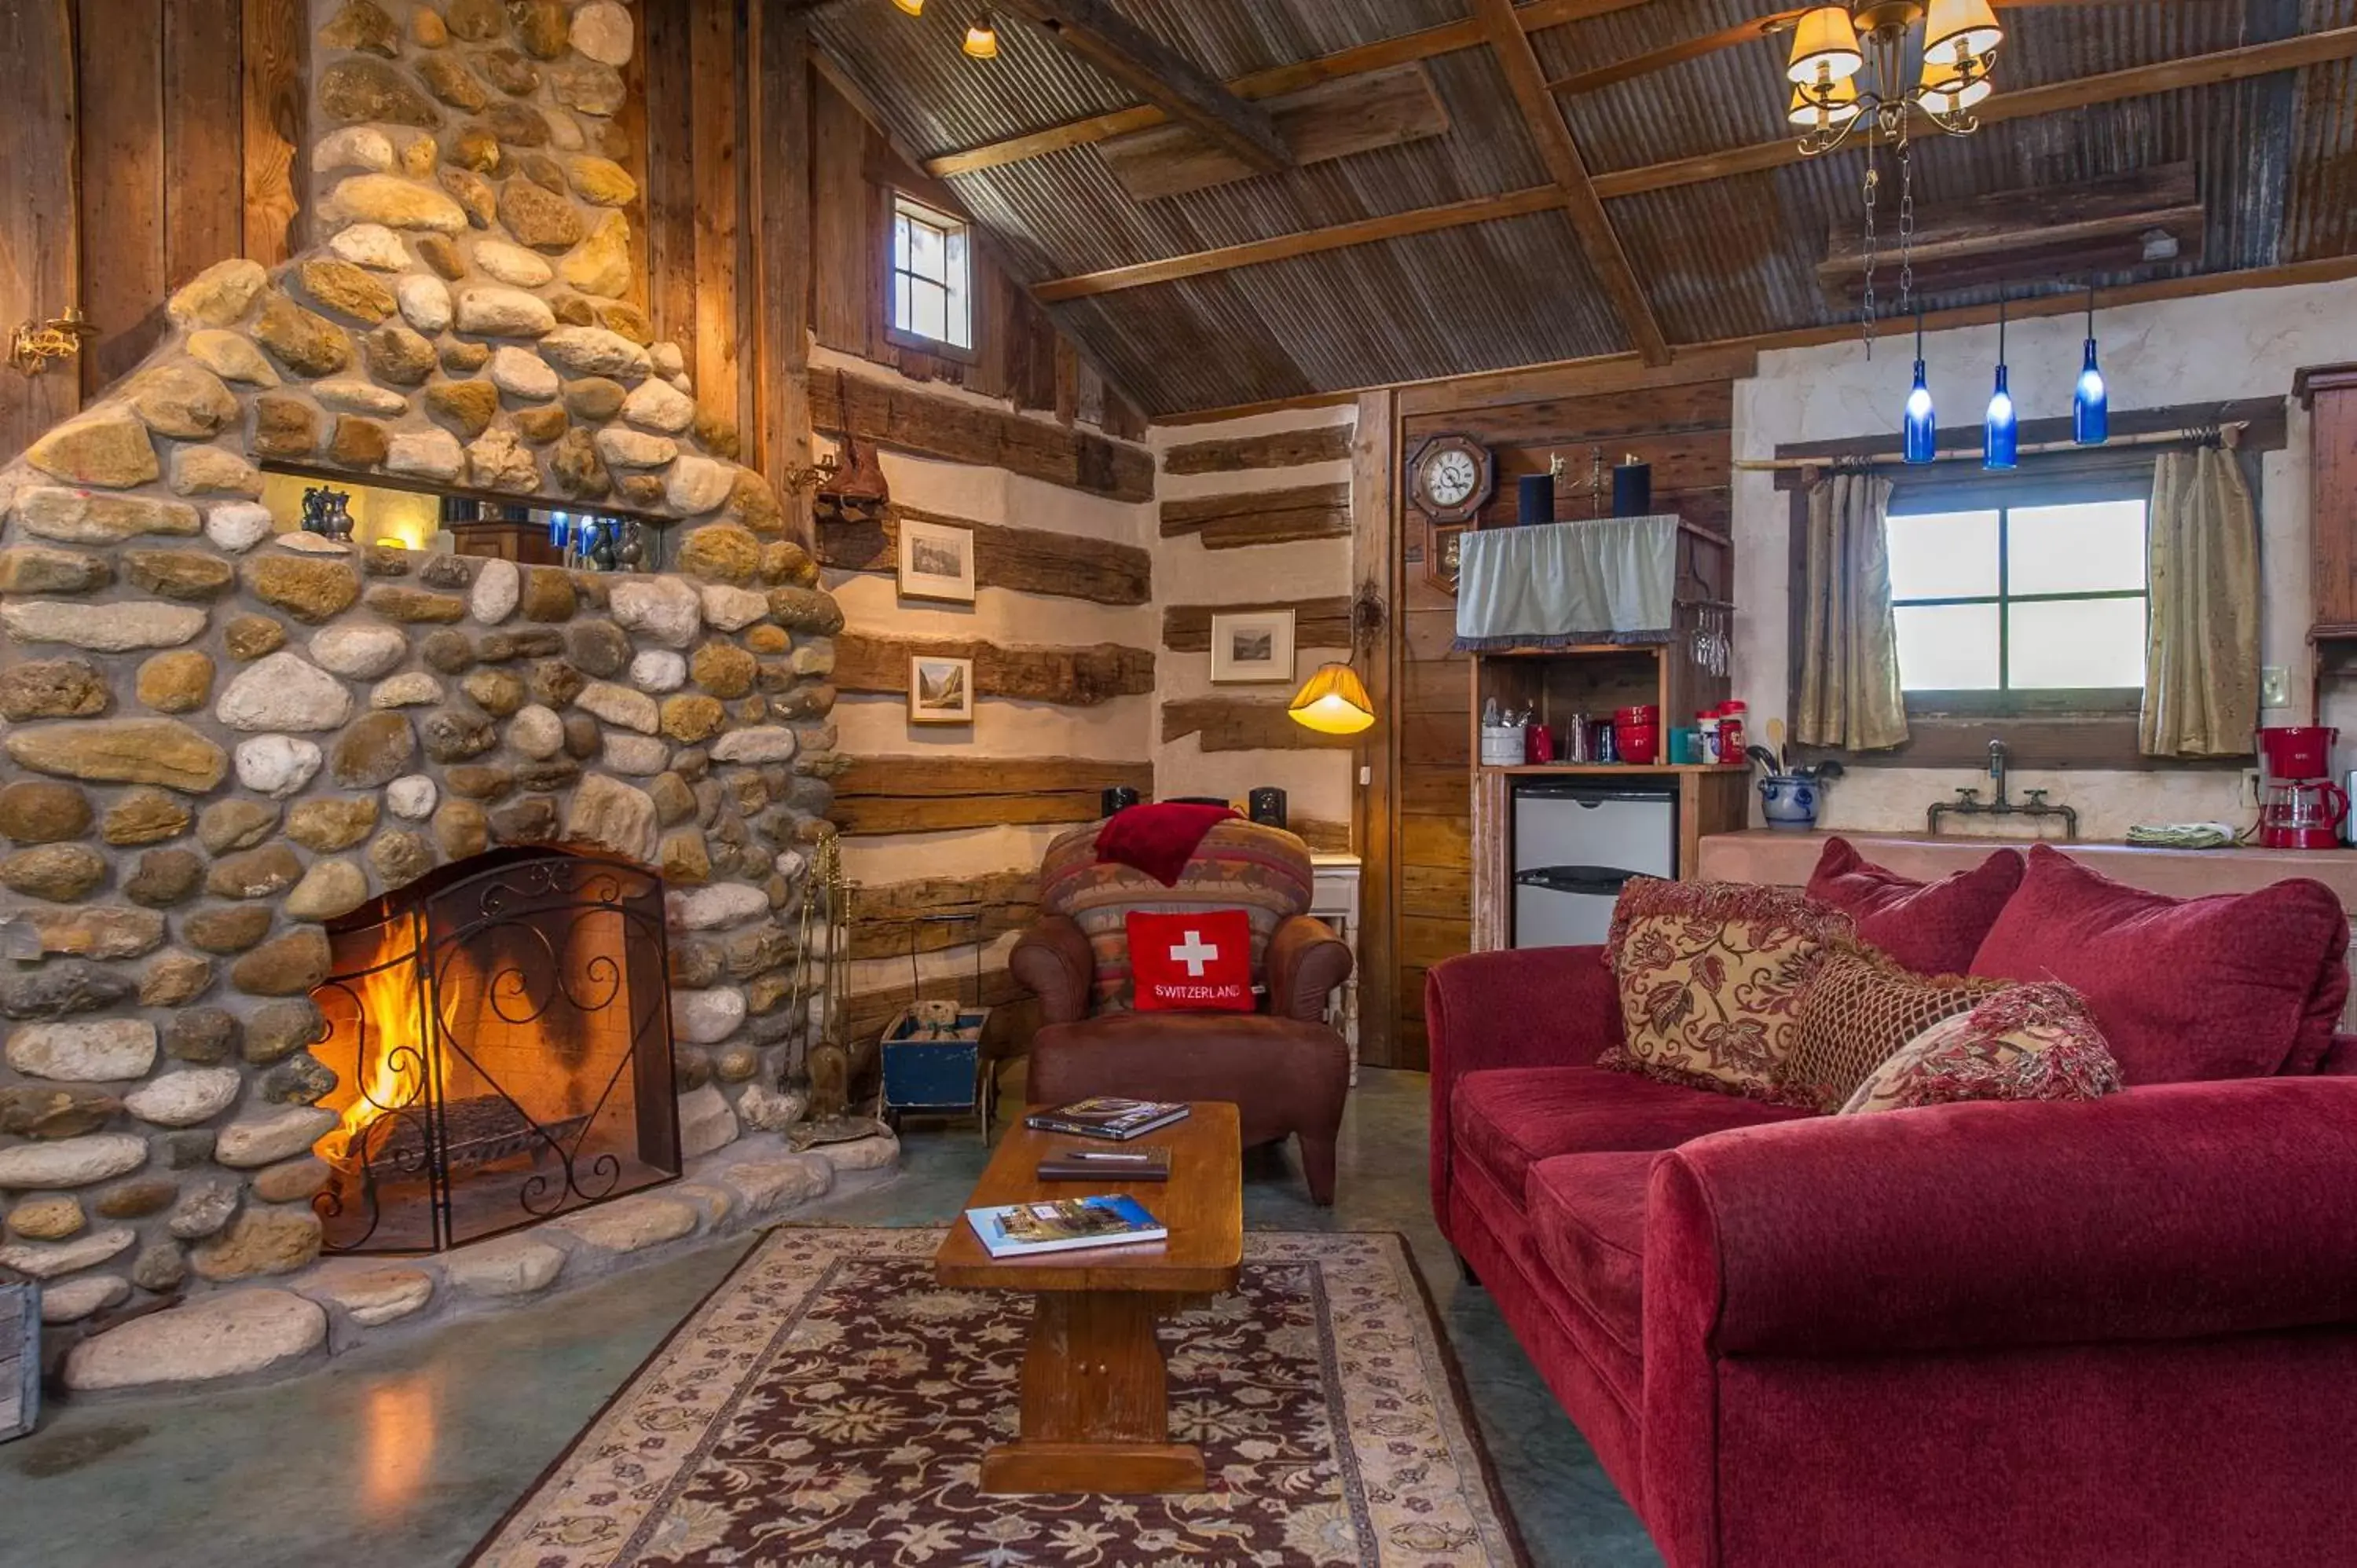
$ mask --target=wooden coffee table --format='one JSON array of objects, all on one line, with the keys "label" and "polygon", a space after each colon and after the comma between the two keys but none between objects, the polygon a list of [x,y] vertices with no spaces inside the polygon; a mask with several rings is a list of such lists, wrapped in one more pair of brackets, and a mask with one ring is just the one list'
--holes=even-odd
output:
[{"label": "wooden coffee table", "polygon": [[[1241,1161],[1237,1107],[1228,1102],[1195,1102],[1186,1121],[1122,1144],[1041,1133],[1018,1125],[1003,1139],[966,1205],[967,1208],[1126,1192],[1143,1203],[1169,1230],[1168,1240],[1058,1252],[1027,1259],[992,1259],[961,1213],[936,1255],[936,1277],[947,1288],[1028,1292],[1035,1305],[1021,1374],[1021,1437],[984,1453],[981,1488],[985,1494],[1200,1492],[1207,1476],[1199,1447],[1168,1442],[1165,1359],[1155,1323],[1194,1299],[1233,1289],[1238,1282],[1242,1248]],[[1044,1155],[1076,1147],[1106,1150],[1170,1147],[1173,1168],[1168,1182],[1039,1182],[1033,1174]]]}]

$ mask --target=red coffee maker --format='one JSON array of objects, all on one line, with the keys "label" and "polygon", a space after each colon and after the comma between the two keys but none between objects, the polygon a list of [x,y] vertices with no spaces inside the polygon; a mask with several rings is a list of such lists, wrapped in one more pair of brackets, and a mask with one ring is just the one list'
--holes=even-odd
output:
[{"label": "red coffee maker", "polygon": [[2262,847],[2286,849],[2330,849],[2339,847],[2341,824],[2350,807],[2349,796],[2330,779],[2330,752],[2338,730],[2330,726],[2262,726],[2256,733],[2263,765],[2258,842]]}]

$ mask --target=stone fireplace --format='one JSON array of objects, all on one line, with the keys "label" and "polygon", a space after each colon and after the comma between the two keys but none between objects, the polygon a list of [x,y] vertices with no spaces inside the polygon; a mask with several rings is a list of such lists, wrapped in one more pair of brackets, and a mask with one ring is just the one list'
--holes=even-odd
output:
[{"label": "stone fireplace", "polygon": [[[789,1091],[813,984],[796,940],[811,849],[832,832],[834,636],[843,618],[764,479],[735,463],[736,432],[700,414],[680,355],[629,301],[629,176],[596,153],[630,44],[603,5],[526,38],[502,6],[417,7],[406,31],[362,2],[332,10],[314,52],[318,247],[277,268],[224,260],[168,299],[165,338],[141,366],[0,472],[0,1266],[38,1278],[66,1383],[93,1389],[255,1370],[414,1313],[544,1288],[634,1248],[740,1222],[892,1158],[889,1143],[795,1155],[774,1135],[800,1112]],[[325,480],[606,512],[662,530],[662,574],[580,572],[302,532],[263,503],[264,466]],[[370,978],[415,961],[404,983],[431,1026],[361,1030]],[[507,919],[499,943],[445,971],[433,944]],[[394,1243],[458,1250],[414,1265],[319,1258]],[[566,909],[511,918],[562,881]],[[464,1246],[512,1225],[518,1208],[537,1230]]]},{"label": "stone fireplace", "polygon": [[340,1081],[318,1104],[340,1119],[313,1147],[328,1168],[325,1187],[314,1198],[327,1253],[440,1251],[642,1189],[679,1176],[679,1126],[673,1097],[662,881],[647,869],[616,858],[537,845],[496,850],[437,870],[328,925],[331,972],[313,993],[325,1035],[312,1053]]}]

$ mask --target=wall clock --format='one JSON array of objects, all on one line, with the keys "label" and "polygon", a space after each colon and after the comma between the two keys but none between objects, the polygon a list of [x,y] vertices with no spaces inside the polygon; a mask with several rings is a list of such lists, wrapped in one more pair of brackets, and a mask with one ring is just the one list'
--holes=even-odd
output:
[{"label": "wall clock", "polygon": [[1495,478],[1493,457],[1489,448],[1467,435],[1442,434],[1430,436],[1411,457],[1408,469],[1408,487],[1412,502],[1436,523],[1459,523],[1470,521],[1491,496]]}]

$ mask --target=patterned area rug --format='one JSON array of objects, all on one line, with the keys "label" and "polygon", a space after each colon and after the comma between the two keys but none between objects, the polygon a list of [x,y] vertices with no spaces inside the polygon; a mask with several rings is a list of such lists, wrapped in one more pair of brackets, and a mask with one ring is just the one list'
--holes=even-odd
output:
[{"label": "patterned area rug", "polygon": [[1018,1365],[1030,1304],[1021,1295],[943,1291],[932,1283],[937,1230],[786,1229],[774,1231],[658,1350],[468,1562],[476,1568],[639,1568],[642,1565],[1054,1564],[1087,1568],[1152,1564],[1523,1564],[1523,1548],[1496,1488],[1450,1355],[1403,1240],[1392,1234],[1248,1234],[1241,1289],[1166,1323],[1173,1438],[1202,1445],[1212,1489],[1172,1497],[986,1497],[976,1490],[981,1450],[1016,1434]]}]

